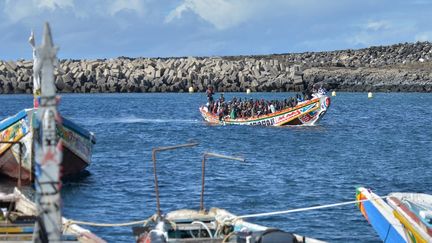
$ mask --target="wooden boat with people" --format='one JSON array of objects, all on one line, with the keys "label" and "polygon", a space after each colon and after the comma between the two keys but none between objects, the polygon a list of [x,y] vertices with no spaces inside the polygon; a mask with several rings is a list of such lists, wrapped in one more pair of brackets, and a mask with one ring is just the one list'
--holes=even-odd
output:
[{"label": "wooden boat with people", "polygon": [[276,112],[267,114],[243,118],[237,118],[233,119],[228,116],[224,116],[222,117],[208,110],[207,106],[203,105],[199,109],[202,116],[205,121],[211,124],[232,125],[247,125],[270,126],[302,125],[314,125],[323,117],[330,105],[330,98],[324,93],[315,93],[312,98],[298,103],[293,107],[288,107]]},{"label": "wooden boat with people", "polygon": [[250,242],[273,243],[288,243],[286,242],[299,243],[307,242],[316,243],[321,243],[322,241],[284,231],[280,229],[258,225],[248,222],[240,216],[237,216],[224,209],[216,208],[205,209],[204,201],[205,168],[207,158],[212,157],[241,161],[245,159],[213,153],[204,153],[202,161],[201,172],[202,172],[201,183],[200,210],[186,209],[175,210],[163,215],[160,206],[159,189],[158,184],[156,162],[156,152],[186,147],[196,146],[196,143],[192,143],[168,147],[155,148],[152,155],[153,161],[157,210],[156,214],[152,216],[141,226],[133,227],[133,234],[135,235],[137,242],[143,243],[160,242],[210,242],[214,243],[221,242]]},{"label": "wooden boat with people", "polygon": [[357,189],[357,200],[367,200],[359,203],[360,210],[364,216],[376,231],[383,242],[432,242],[432,195],[420,193],[391,193],[386,197],[386,201],[366,188],[361,187]]}]

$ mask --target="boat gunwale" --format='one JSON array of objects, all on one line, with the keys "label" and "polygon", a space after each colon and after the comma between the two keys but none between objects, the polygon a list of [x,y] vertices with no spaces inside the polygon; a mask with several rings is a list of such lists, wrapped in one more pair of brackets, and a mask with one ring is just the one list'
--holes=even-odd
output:
[{"label": "boat gunwale", "polygon": [[0,121],[0,132],[3,131],[24,118],[27,117],[27,111],[28,110],[24,109],[12,116],[5,118],[4,120]]},{"label": "boat gunwale", "polygon": [[93,134],[93,133],[86,129],[81,127],[75,123],[68,119],[62,116],[62,123],[61,121],[62,126],[63,126],[71,130],[79,135],[80,135],[86,139],[90,140],[92,144],[96,144],[95,137]]},{"label": "boat gunwale", "polygon": [[[428,227],[423,221],[420,217],[420,216],[413,212],[398,198],[394,196],[390,196],[387,200],[389,201],[390,206],[394,209],[394,213],[395,215],[404,225],[406,227],[410,230],[414,229],[415,232],[423,237],[422,232],[418,232],[417,228],[424,230],[424,233],[428,235],[431,239],[432,237],[432,228]],[[411,224],[411,220],[412,221],[416,223],[416,225]],[[410,223],[409,227],[404,223]],[[403,219],[405,220],[400,220]]]},{"label": "boat gunwale", "polygon": [[[0,121],[0,133],[4,132],[5,131],[11,127],[27,117],[29,117],[27,113],[29,109],[25,109],[21,111],[12,116],[9,117],[4,120]],[[10,144],[0,143],[0,156],[4,154],[7,150],[11,148],[15,144]],[[28,134],[28,132],[15,137],[14,138],[14,139],[8,141],[4,140],[5,141],[0,140],[0,142],[10,142],[15,143],[19,141]]]},{"label": "boat gunwale", "polygon": [[[94,134],[93,133],[86,129],[81,127],[67,118],[61,116],[61,123],[58,124],[60,124],[80,135],[86,139],[90,140],[94,145],[96,143]],[[28,116],[28,112],[31,111],[37,111],[37,108],[30,108],[28,109],[24,109],[12,116],[10,116],[1,121],[0,122],[0,132],[3,131],[11,126],[17,122]]]}]

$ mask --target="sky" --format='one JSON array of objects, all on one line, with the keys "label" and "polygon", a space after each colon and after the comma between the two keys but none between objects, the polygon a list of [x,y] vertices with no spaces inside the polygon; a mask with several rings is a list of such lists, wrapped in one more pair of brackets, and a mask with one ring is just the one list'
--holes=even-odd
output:
[{"label": "sky", "polygon": [[315,51],[327,51],[343,49],[356,49],[379,45],[389,45],[403,42],[432,41],[432,0],[0,0],[0,60],[31,59],[31,50],[28,40],[31,30],[35,31],[36,42],[40,43],[44,21],[51,24],[54,42],[60,49],[57,56],[62,59],[86,59],[113,58],[121,56],[134,57],[165,57],[253,55]]}]

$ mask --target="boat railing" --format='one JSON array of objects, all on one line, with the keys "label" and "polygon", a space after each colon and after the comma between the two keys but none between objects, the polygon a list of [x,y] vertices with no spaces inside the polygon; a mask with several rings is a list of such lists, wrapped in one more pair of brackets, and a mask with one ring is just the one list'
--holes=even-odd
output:
[{"label": "boat railing", "polygon": [[[193,147],[198,145],[198,143],[189,143],[185,144],[171,146],[152,148],[152,155],[153,169],[155,188],[156,199],[157,211],[157,218],[161,218],[160,198],[158,181],[156,161],[156,153],[162,151],[172,150],[176,149],[189,147]],[[219,154],[218,153],[204,152],[202,160],[202,171],[201,186],[200,207],[200,211],[204,211],[204,202],[205,180],[205,173],[206,161],[211,157],[238,161],[245,162],[245,159],[243,158],[231,156]]]},{"label": "boat railing", "polygon": [[0,141],[0,144],[8,144],[12,146],[16,144],[18,144],[19,148],[19,159],[18,176],[17,186],[20,190],[21,186],[21,182],[22,172],[21,173],[22,165],[22,157],[23,157],[22,153],[23,143],[19,141]]},{"label": "boat railing", "polygon": [[152,151],[153,170],[154,174],[155,190],[156,195],[157,211],[157,216],[160,220],[161,216],[160,203],[160,199],[158,183],[157,171],[156,166],[156,153],[162,151],[172,150],[176,149],[189,147],[193,147],[198,145],[198,143],[188,143],[186,144],[177,145],[173,146],[161,147],[153,148]]},{"label": "boat railing", "polygon": [[[150,218],[145,222],[143,227],[134,227],[133,230],[134,234],[138,237],[148,230],[147,225],[150,222],[155,223],[155,228],[149,232],[156,232],[161,233],[160,229],[164,228],[165,223],[169,224],[174,229],[182,231],[187,231],[190,233],[194,230],[200,230],[204,227],[208,233],[208,236],[213,239],[211,228],[216,226],[212,224],[206,221],[213,220],[213,218],[206,217],[206,212],[204,208],[205,173],[206,162],[210,158],[217,158],[245,162],[245,159],[237,157],[208,152],[203,153],[202,162],[202,178],[201,180],[202,184],[200,202],[200,211],[191,210],[193,211],[188,210],[184,211],[181,210],[172,212],[166,215],[162,216],[161,212],[159,188],[158,181],[156,161],[156,154],[162,151],[173,150],[181,148],[193,147],[198,145],[198,143],[193,142],[189,143],[164,147],[157,147],[152,149],[152,157],[155,189],[157,209],[157,213]],[[196,216],[191,221],[183,218],[184,214],[191,213]],[[192,236],[198,242],[202,242],[203,238],[207,239],[207,237],[199,238]],[[220,242],[217,240],[215,241],[211,240],[211,242]],[[168,238],[168,235],[164,236]]]},{"label": "boat railing", "polygon": [[219,154],[215,153],[206,152],[203,154],[202,165],[202,185],[200,201],[200,211],[204,211],[204,199],[205,181],[205,171],[206,159],[210,157],[220,158],[224,159],[233,160],[244,162],[245,162],[245,159],[243,158],[236,157]]}]

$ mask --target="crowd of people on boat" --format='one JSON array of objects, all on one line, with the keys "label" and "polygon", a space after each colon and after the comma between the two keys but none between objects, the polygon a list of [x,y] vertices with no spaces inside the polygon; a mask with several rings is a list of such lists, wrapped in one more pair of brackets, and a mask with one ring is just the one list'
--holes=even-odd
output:
[{"label": "crowd of people on boat", "polygon": [[261,115],[265,115],[277,112],[287,108],[291,108],[297,106],[298,103],[303,102],[307,100],[312,99],[312,93],[308,91],[301,92],[303,94],[298,94],[294,97],[290,97],[283,100],[273,100],[257,99],[249,98],[251,99],[243,98],[245,99],[234,97],[231,101],[226,101],[222,92],[218,100],[214,100],[213,95],[215,94],[212,86],[209,86],[206,92],[208,100],[206,107],[209,112],[216,115],[221,119],[224,117],[228,116],[232,119],[241,118],[247,118],[256,117]]}]

